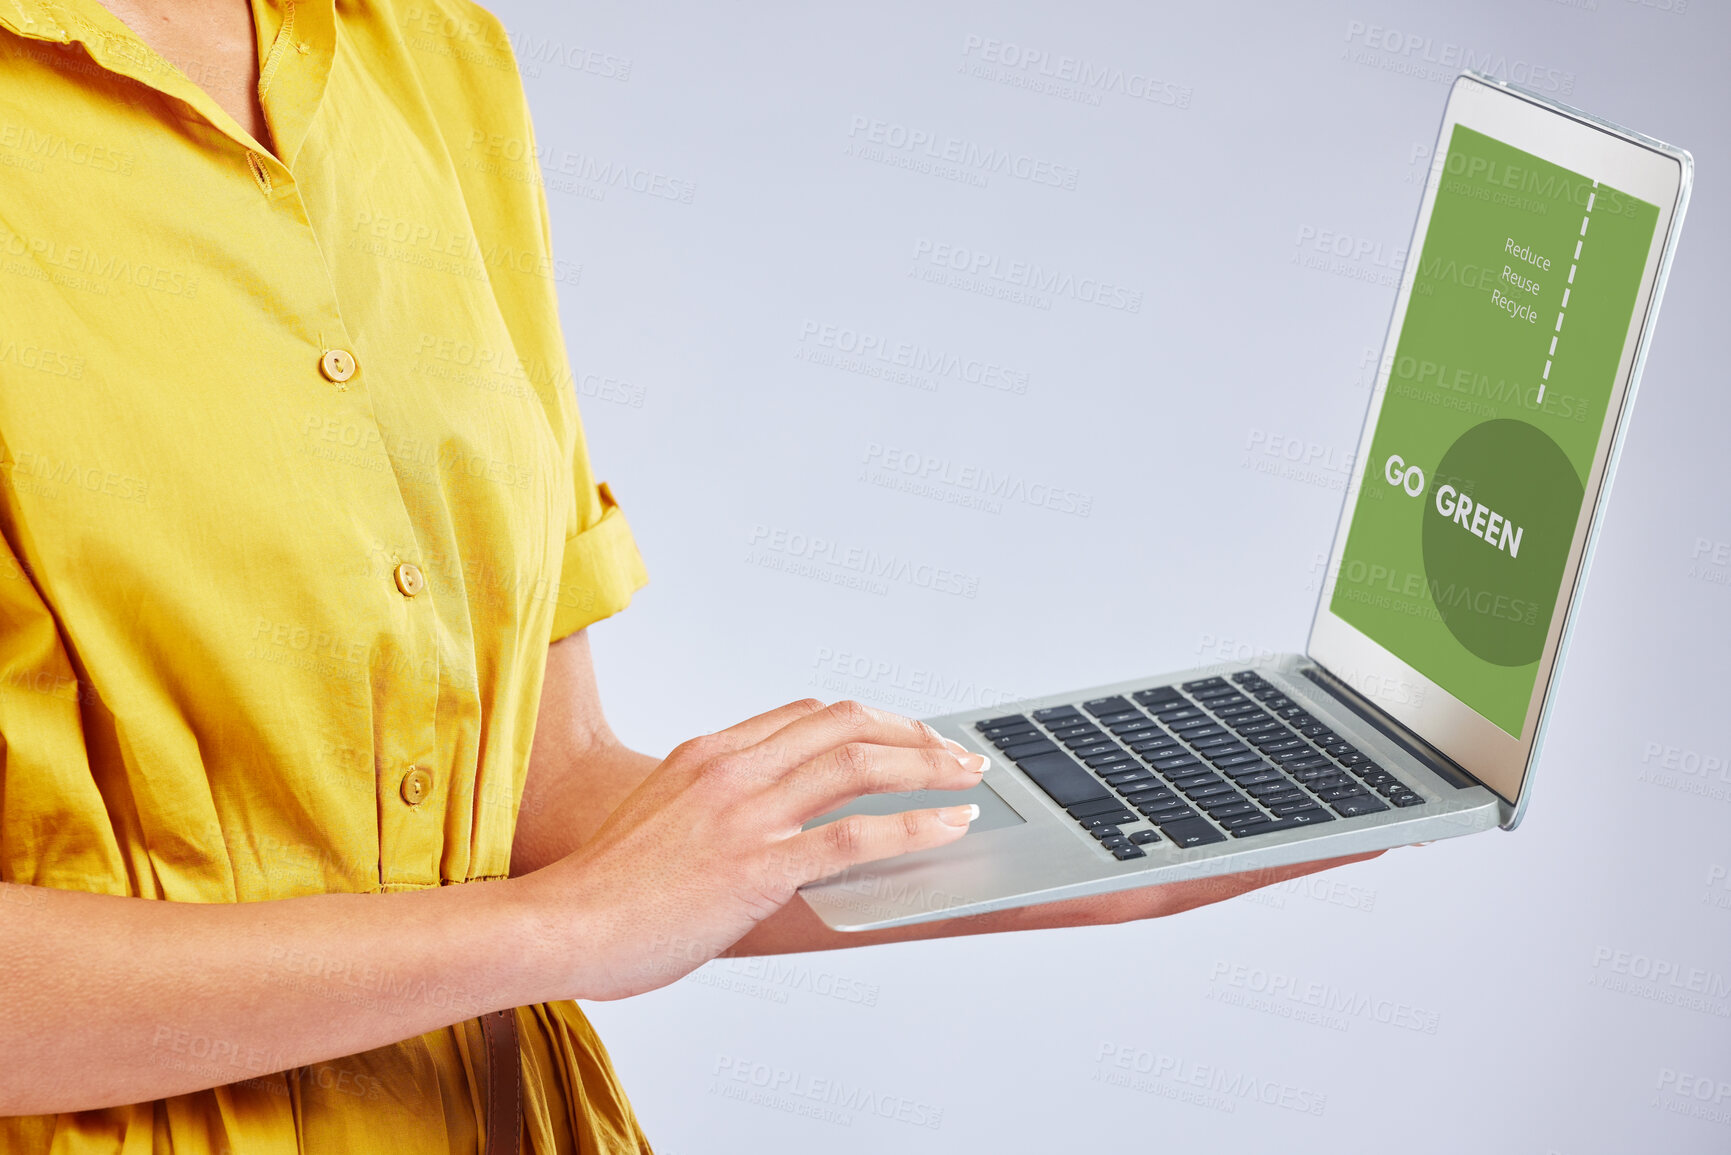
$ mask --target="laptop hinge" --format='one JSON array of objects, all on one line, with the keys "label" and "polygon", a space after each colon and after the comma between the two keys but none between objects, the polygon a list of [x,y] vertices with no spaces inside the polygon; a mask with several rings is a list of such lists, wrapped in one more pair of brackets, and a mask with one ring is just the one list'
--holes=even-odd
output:
[{"label": "laptop hinge", "polygon": [[1336,677],[1320,666],[1313,663],[1302,669],[1302,674],[1385,736],[1422,762],[1429,769],[1458,789],[1467,789],[1484,785],[1462,766],[1382,711],[1347,683]]}]

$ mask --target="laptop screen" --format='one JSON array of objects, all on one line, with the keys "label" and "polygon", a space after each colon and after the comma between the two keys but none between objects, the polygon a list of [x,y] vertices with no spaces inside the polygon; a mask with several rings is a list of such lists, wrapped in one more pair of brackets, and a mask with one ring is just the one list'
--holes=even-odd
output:
[{"label": "laptop screen", "polygon": [[1329,603],[1329,610],[1514,739],[1522,739],[1570,555],[1661,213],[1658,206],[1457,123],[1449,136],[1403,322],[1384,367],[1387,379]]}]

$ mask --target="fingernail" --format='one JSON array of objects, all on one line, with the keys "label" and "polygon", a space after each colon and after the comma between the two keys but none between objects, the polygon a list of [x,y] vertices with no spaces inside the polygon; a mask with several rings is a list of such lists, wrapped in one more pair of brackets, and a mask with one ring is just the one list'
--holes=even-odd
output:
[{"label": "fingernail", "polygon": [[989,761],[984,754],[974,753],[960,755],[958,760],[964,769],[971,773],[983,774]]},{"label": "fingernail", "polygon": [[977,804],[969,804],[960,806],[949,807],[936,811],[940,820],[947,825],[960,827],[969,825],[979,814],[979,808]]},{"label": "fingernail", "polygon": [[957,756],[960,757],[970,754],[968,748],[953,740],[947,739],[941,739],[946,747],[951,752]]}]

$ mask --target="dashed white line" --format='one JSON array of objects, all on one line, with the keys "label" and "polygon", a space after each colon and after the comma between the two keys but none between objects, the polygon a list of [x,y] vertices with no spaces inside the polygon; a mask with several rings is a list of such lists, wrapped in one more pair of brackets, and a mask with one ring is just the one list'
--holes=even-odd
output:
[{"label": "dashed white line", "polygon": [[[1566,309],[1568,305],[1584,241],[1577,240],[1573,258],[1555,327],[1554,333],[1560,333]],[[1553,335],[1537,393],[1537,402],[1542,403],[1558,341],[1557,336]],[[1596,192],[1591,190],[1578,235],[1583,238],[1587,233],[1590,215],[1596,201]],[[1592,187],[1596,190],[1600,182],[1594,179]]]}]

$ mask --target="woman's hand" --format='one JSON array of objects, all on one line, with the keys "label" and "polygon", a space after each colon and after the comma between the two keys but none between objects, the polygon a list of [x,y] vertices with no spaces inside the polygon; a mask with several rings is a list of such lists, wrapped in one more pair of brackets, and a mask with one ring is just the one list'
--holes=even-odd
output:
[{"label": "woman's hand", "polygon": [[560,990],[547,997],[620,998],[666,985],[716,956],[787,904],[799,886],[862,863],[942,845],[964,836],[977,808],[962,806],[881,816],[850,816],[805,832],[802,824],[867,793],[968,789],[980,781],[987,761],[916,721],[846,701],[827,706],[806,699],[681,745],[656,767],[579,850],[519,880],[535,905]]}]

